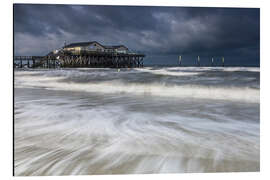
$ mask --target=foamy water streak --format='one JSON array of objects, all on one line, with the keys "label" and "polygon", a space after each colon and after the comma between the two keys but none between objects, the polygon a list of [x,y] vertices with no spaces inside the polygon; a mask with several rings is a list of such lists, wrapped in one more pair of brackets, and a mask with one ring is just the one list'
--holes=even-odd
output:
[{"label": "foamy water streak", "polygon": [[[166,84],[166,81],[157,82],[141,83],[134,81],[121,81],[121,75],[124,76],[126,72],[117,76],[119,78],[108,81],[107,82],[106,77],[112,75],[117,74],[116,72],[90,72],[86,73],[82,72],[66,72],[54,75],[46,73],[39,75],[40,72],[32,72],[27,73],[25,72],[16,72],[17,79],[15,83],[16,87],[44,87],[44,84],[47,89],[75,91],[107,93],[121,93],[146,94],[156,96],[161,96],[185,98],[211,99],[222,100],[241,101],[248,102],[259,103],[260,97],[259,89],[256,89],[248,87],[232,87],[234,86],[222,87],[213,85],[189,84],[188,82],[172,84]],[[189,76],[201,74],[197,72],[194,73],[190,72],[172,72],[164,70],[157,70],[143,69],[138,72],[150,72],[153,74],[163,75]],[[64,81],[70,78],[86,78],[87,82],[73,81]],[[216,78],[207,77],[209,82],[210,81],[220,80]],[[105,78],[98,81],[100,77],[105,77]],[[90,80],[96,80],[93,82]]]},{"label": "foamy water streak", "polygon": [[[150,73],[146,71],[157,71],[149,69],[145,71],[134,70],[117,72],[109,69],[87,69],[20,71],[15,71],[15,175],[65,175],[155,173],[208,172],[255,171],[260,170],[260,154],[259,99],[249,100],[258,96],[257,81],[252,80],[258,76],[252,72],[246,74],[240,73],[226,78],[215,71],[205,74],[199,70],[201,75],[196,74],[183,76],[175,76],[171,74],[163,74],[167,71],[180,71],[179,69],[166,68],[156,73]],[[229,82],[229,87],[223,87],[222,83],[232,79],[236,80],[235,76],[239,76],[237,82]],[[241,93],[254,93],[249,95],[253,98],[244,97]],[[205,97],[201,99],[199,92]],[[180,74],[188,70],[181,70]],[[209,83],[214,83],[209,87]]]}]

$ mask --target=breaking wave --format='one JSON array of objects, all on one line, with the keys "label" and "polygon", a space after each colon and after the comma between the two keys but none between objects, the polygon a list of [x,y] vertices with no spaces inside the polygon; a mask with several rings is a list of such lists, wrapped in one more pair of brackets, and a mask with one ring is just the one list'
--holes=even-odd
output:
[{"label": "breaking wave", "polygon": [[[54,90],[59,90],[83,92],[108,93],[129,93],[139,95],[164,96],[165,97],[190,98],[219,100],[242,101],[246,102],[259,103],[260,99],[260,93],[259,89],[248,87],[228,87],[209,85],[203,85],[197,84],[193,85],[185,83],[181,84],[168,84],[164,81],[158,82],[140,83],[136,82],[122,81],[118,79],[106,80],[107,76],[109,79],[110,73],[106,72],[91,72],[86,74],[83,72],[70,72],[61,76],[44,74],[40,75],[36,72],[18,72],[18,73],[15,83],[16,87],[44,88]],[[184,72],[179,73],[174,72],[180,76],[187,75],[191,76],[191,74]],[[167,71],[152,71],[156,74],[164,73]],[[140,70],[143,72],[147,72],[152,70]],[[101,79],[99,82],[97,78]],[[84,78],[87,81],[83,81]]]}]

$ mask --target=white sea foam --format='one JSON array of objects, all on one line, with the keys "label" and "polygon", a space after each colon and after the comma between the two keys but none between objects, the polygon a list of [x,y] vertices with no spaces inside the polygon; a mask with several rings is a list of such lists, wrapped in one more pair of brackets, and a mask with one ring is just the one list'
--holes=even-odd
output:
[{"label": "white sea foam", "polygon": [[66,76],[53,77],[45,76],[20,76],[18,75],[15,82],[16,87],[45,87],[48,89],[72,91],[92,92],[103,93],[129,93],[141,95],[163,96],[168,97],[191,98],[221,100],[241,101],[259,103],[260,99],[260,93],[258,89],[247,88],[227,87],[199,86],[201,85],[165,85],[158,83],[143,84],[137,83],[124,83],[117,80],[97,82],[82,83],[76,82],[65,82],[64,80]]},{"label": "white sea foam", "polygon": [[[14,106],[21,112],[16,115],[15,166],[17,175],[53,175],[76,174],[100,174],[123,173],[157,173],[168,172],[172,173],[187,172],[238,171],[253,170],[258,169],[258,162],[259,134],[259,125],[255,123],[249,123],[238,121],[233,121],[225,118],[223,123],[207,119],[184,116],[177,114],[156,115],[152,113],[128,111],[124,104],[115,106],[106,105],[89,108],[78,108],[77,105],[84,105],[80,100],[45,99],[42,101],[30,103],[18,100]],[[53,107],[47,103],[55,102]],[[57,102],[65,105],[58,106]]]},{"label": "white sea foam", "polygon": [[[15,171],[15,175],[65,175],[153,173],[207,172],[260,171],[260,142],[259,105],[260,90],[249,86],[258,84],[256,73],[247,73],[251,75],[242,80],[244,76],[230,77],[229,80],[221,76],[208,74],[201,78],[202,69],[177,67],[157,69],[146,68],[139,70],[128,70],[92,69],[44,70],[15,71]],[[207,86],[203,81],[215,82]],[[211,68],[202,70],[204,71],[217,71]],[[247,80],[248,84],[236,86],[237,83],[246,83]],[[225,86],[226,82],[233,86]],[[146,78],[144,83],[141,78]],[[195,79],[197,84],[192,84]],[[237,81],[232,83],[227,81]]]},{"label": "white sea foam", "polygon": [[[169,71],[168,72],[169,68],[165,68],[156,70],[152,70],[151,68],[137,68],[139,69],[135,69],[141,72],[146,72],[158,75],[162,75],[177,76],[189,76],[202,74],[199,72],[190,72],[184,71],[186,72],[181,71],[175,72]],[[178,69],[176,70],[180,70],[182,69]]]},{"label": "white sea foam", "polygon": [[206,71],[218,70],[221,71],[229,71],[233,72],[236,71],[253,72],[260,72],[260,68],[258,67],[168,67],[170,68],[166,68],[164,69],[171,70],[188,71],[193,71],[197,72]]}]

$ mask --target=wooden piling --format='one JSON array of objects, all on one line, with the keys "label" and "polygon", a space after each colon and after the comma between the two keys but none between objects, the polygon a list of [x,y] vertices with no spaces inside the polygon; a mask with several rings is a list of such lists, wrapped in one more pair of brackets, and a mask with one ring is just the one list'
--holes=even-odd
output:
[{"label": "wooden piling", "polygon": [[49,68],[49,60],[47,56],[46,61],[46,68]]},{"label": "wooden piling", "polygon": [[179,66],[181,66],[181,62],[182,58],[180,54],[179,59]]},{"label": "wooden piling", "polygon": [[33,61],[32,66],[34,69],[35,65],[35,59],[31,60]]},{"label": "wooden piling", "polygon": [[140,54],[134,54],[100,53],[89,53],[87,54],[63,54],[51,56],[15,56],[14,58],[14,62],[19,60],[19,67],[22,68],[23,66],[23,61],[26,61],[29,68],[31,64],[32,69],[33,68],[37,67],[50,68],[56,68],[56,64],[57,64],[61,67],[107,67],[116,68],[125,67],[129,68],[136,67],[142,67],[143,65],[143,59],[144,55]]}]

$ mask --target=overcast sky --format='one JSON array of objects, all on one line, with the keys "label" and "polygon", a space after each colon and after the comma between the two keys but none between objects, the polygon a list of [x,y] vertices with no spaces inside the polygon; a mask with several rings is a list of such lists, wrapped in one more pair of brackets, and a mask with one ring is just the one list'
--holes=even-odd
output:
[{"label": "overcast sky", "polygon": [[181,54],[184,57],[191,57],[199,55],[203,57],[218,57],[223,56],[249,63],[259,64],[260,36],[260,14],[259,9],[219,8],[198,8],[176,7],[151,7],[117,6],[100,6],[56,5],[39,5],[17,4],[14,7],[14,33],[15,55],[46,55],[50,50],[61,48],[65,42],[69,43],[85,41],[97,41],[105,45],[115,45],[122,44],[127,46],[130,50],[144,52],[151,61],[157,61],[165,63]]}]

